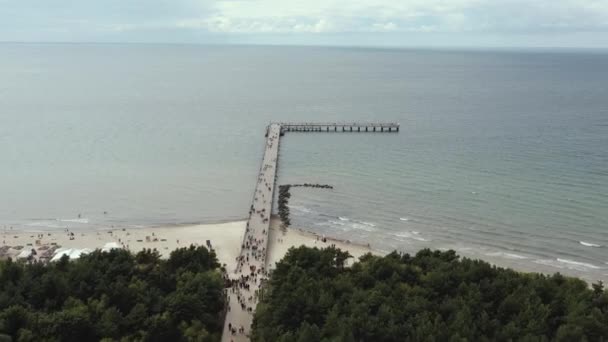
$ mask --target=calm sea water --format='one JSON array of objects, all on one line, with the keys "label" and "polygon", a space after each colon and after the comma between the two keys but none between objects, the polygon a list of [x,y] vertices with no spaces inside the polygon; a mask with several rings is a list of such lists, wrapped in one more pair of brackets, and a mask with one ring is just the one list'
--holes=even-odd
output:
[{"label": "calm sea water", "polygon": [[294,47],[222,47],[142,45],[35,45],[1,44],[0,57],[0,226],[6,229],[49,229],[172,224],[242,219],[246,216],[264,144],[264,127],[270,120],[367,121],[398,121],[402,125],[400,134],[287,134],[282,143],[279,184],[309,182],[332,184],[335,190],[293,189],[291,203],[293,225],[390,250],[414,251],[422,247],[453,248],[461,254],[527,270],[566,273],[592,279],[608,279],[608,54],[600,52],[550,51],[438,51]]}]

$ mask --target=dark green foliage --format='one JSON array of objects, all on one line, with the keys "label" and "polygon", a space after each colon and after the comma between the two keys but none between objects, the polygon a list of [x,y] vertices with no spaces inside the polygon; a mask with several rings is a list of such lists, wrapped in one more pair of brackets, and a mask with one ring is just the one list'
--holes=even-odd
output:
[{"label": "dark green foliage", "polygon": [[223,325],[222,314],[224,306],[223,281],[215,253],[204,248],[191,246],[174,251],[168,260],[161,260],[157,251],[146,250],[135,255],[123,250],[113,250],[109,252],[96,251],[72,262],[66,258],[48,265],[15,263],[9,260],[0,263],[0,340],[27,341],[97,341],[102,339],[131,341],[135,340],[154,341],[219,341]]},{"label": "dark green foliage", "polygon": [[255,314],[252,341],[473,341],[608,341],[608,293],[601,283],[589,288],[582,280],[556,275],[550,276],[522,273],[495,267],[479,260],[461,259],[452,251],[445,252],[422,250],[415,257],[393,253],[383,257],[366,255],[350,268],[344,268],[345,254],[336,248],[328,248],[323,250],[302,247],[291,250],[274,271]]},{"label": "dark green foliage", "polygon": [[279,216],[282,222],[286,227],[290,226],[290,219],[289,217],[290,213],[288,205],[290,197],[291,197],[290,190],[291,185],[279,185],[278,206]]}]

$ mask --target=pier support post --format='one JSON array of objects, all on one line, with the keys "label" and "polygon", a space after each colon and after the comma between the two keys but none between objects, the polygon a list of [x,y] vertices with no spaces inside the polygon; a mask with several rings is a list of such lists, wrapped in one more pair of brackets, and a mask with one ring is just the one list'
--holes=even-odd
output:
[{"label": "pier support post", "polygon": [[[360,123],[356,122],[352,123],[313,123],[282,123],[279,133],[282,135],[288,132],[329,132],[333,129],[334,132],[338,132],[340,127],[342,132],[400,132],[400,125],[397,123],[378,122],[380,123]],[[267,136],[271,130],[267,126],[266,134]]]}]

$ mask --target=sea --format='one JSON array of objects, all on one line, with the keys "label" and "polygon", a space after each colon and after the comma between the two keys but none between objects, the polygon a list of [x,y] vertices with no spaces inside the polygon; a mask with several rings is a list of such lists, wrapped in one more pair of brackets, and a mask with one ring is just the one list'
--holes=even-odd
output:
[{"label": "sea", "polygon": [[0,43],[0,227],[4,232],[174,225],[242,220],[246,218],[264,146],[264,130],[270,121],[324,121],[400,122],[401,128],[397,134],[289,133],[282,139],[277,184],[314,183],[333,185],[333,189],[293,188],[290,204],[292,226],[388,251],[411,253],[423,248],[456,250],[462,257],[477,258],[525,271],[568,274],[590,280],[608,280],[608,50],[554,50],[414,49],[124,44],[24,44]]}]

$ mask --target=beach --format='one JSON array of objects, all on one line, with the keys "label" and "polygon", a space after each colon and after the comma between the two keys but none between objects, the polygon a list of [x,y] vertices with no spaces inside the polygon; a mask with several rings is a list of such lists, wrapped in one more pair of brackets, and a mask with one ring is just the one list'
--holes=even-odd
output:
[{"label": "beach", "polygon": [[[95,249],[107,250],[112,247],[120,247],[136,253],[144,249],[156,249],[163,258],[167,258],[173,250],[182,247],[206,245],[208,239],[221,263],[231,275],[237,265],[236,260],[240,252],[246,221],[236,221],[212,224],[171,225],[154,227],[128,228],[117,227],[70,230],[11,230],[7,226],[1,230],[0,259],[10,258],[14,259],[26,258],[27,251],[36,250],[36,255],[32,258],[48,261],[58,252],[71,253],[76,256],[81,252],[89,252]],[[270,270],[284,256],[291,247],[298,247],[302,245],[321,248],[333,245],[350,253],[353,257],[346,264],[351,264],[364,254],[383,255],[390,251],[373,245],[369,246],[339,238],[338,235],[323,235],[312,232],[305,227],[297,227],[281,228],[280,220],[274,216],[270,223],[270,227],[267,258]],[[562,265],[548,265],[509,255],[505,256],[492,254],[480,255],[473,253],[466,249],[455,249],[461,257],[480,259],[500,267],[509,267],[522,272],[527,272],[551,274],[555,272],[561,272],[567,275],[579,277],[590,283],[596,282],[598,278],[587,275],[585,266],[566,260],[561,260]],[[417,249],[405,250],[398,251],[415,254]],[[555,271],[551,272],[549,266],[553,266]],[[554,264],[560,261],[555,259]]]},{"label": "beach", "polygon": [[[26,253],[35,250],[34,259],[50,260],[55,255],[64,251],[75,253],[88,252],[97,249],[123,248],[135,253],[145,249],[156,249],[165,259],[175,249],[192,245],[205,247],[208,240],[220,261],[229,273],[233,272],[236,265],[235,261],[240,252],[246,221],[235,221],[226,223],[137,228],[114,228],[71,231],[67,229],[60,231],[15,231],[8,229],[2,229],[0,252],[0,258],[9,258],[17,259],[21,254],[24,259]],[[376,253],[370,247],[333,239],[321,236],[294,228],[280,229],[278,219],[272,219],[269,237],[268,264],[270,268],[286,254],[289,248],[303,245],[322,248],[332,245],[350,252],[356,259],[369,252]]]}]

